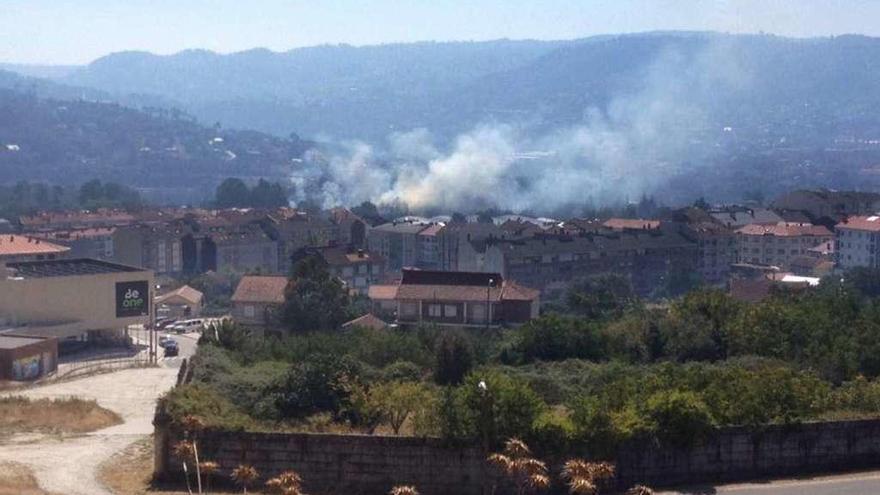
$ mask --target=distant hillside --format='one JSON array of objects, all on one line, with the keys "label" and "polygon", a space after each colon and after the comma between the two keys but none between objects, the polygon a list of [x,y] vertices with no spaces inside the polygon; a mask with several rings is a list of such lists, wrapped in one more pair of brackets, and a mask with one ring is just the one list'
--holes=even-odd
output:
[{"label": "distant hillside", "polygon": [[202,126],[184,112],[161,109],[135,110],[116,104],[38,98],[33,94],[0,88],[0,180],[0,184],[23,180],[46,181],[58,184],[78,184],[93,178],[135,186],[156,199],[179,201],[201,199],[224,177],[287,177],[297,165],[297,161],[310,144],[295,137],[280,138],[253,131],[230,131]]},{"label": "distant hillside", "polygon": [[136,52],[109,55],[60,79],[67,84],[96,88],[119,96],[131,93],[159,96],[210,124],[218,120],[228,127],[251,128],[283,135],[293,131],[308,136],[323,134],[380,140],[392,131],[424,126],[447,137],[485,121],[526,121],[549,127],[581,123],[592,107],[604,111],[616,100],[647,91],[663,92],[658,83],[682,91],[694,90],[714,119],[743,127],[807,119],[824,124],[830,118],[850,119],[849,114],[875,116],[880,94],[880,39],[853,36],[804,40],[765,36],[734,36],[706,33],[672,33],[597,37],[567,42],[514,41],[398,44],[367,47],[323,46],[276,53],[261,49],[226,55],[203,51],[186,51],[168,57]]}]

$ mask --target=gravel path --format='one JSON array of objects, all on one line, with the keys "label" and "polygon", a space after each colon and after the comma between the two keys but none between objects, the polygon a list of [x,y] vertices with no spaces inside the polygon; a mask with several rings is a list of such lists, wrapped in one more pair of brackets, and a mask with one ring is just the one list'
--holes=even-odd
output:
[{"label": "gravel path", "polygon": [[156,399],[174,384],[178,369],[171,362],[166,365],[156,368],[130,369],[24,390],[15,394],[34,398],[74,396],[85,399],[94,399],[101,406],[117,413],[123,418],[124,423],[85,435],[60,439],[29,435],[11,438],[0,445],[0,461],[13,461],[30,467],[43,490],[68,495],[112,495],[97,480],[97,470],[100,464],[126,447],[152,433],[152,421]]}]

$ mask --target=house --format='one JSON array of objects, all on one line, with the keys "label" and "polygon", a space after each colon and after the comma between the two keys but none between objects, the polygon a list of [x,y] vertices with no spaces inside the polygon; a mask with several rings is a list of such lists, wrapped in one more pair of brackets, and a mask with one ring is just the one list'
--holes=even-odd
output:
[{"label": "house", "polygon": [[382,314],[395,314],[397,310],[397,303],[396,299],[397,289],[397,284],[393,285],[371,285],[368,290],[368,297],[372,303],[372,312]]},{"label": "house", "polygon": [[809,224],[780,222],[772,225],[751,224],[741,227],[735,231],[737,242],[737,262],[759,264],[779,267],[783,269],[788,269],[793,259],[808,254],[810,249],[832,241],[833,233],[824,226]]},{"label": "house", "polygon": [[880,216],[876,215],[867,216],[851,216],[835,226],[835,237],[834,248],[836,261],[839,267],[845,269],[857,267],[869,267],[876,268],[880,267],[880,252],[877,248],[880,237]]},{"label": "house", "polygon": [[401,281],[396,285],[394,298],[397,303],[397,322],[405,326],[425,323],[454,327],[484,327],[524,323],[538,316],[539,302],[539,291],[525,287],[504,278],[499,273],[450,272],[408,269],[403,269]]},{"label": "house", "polygon": [[155,297],[155,301],[157,317],[184,318],[197,317],[201,315],[204,297],[203,293],[187,285],[185,285],[176,289],[161,295]]},{"label": "house", "polygon": [[10,262],[52,260],[67,257],[71,248],[26,235],[5,234],[0,236],[0,265]]},{"label": "house", "polygon": [[276,333],[275,328],[278,323],[282,307],[285,301],[285,291],[289,282],[286,277],[278,276],[260,276],[251,275],[242,277],[231,299],[232,305],[232,316],[236,323],[261,333]]},{"label": "house", "polygon": [[697,246],[697,270],[703,283],[719,286],[724,284],[728,279],[730,271],[730,265],[736,261],[736,240],[733,230],[722,223],[702,209],[691,207],[673,211],[670,215],[670,222],[663,222],[680,225],[682,234],[695,242]]},{"label": "house", "polygon": [[324,260],[331,275],[341,280],[350,293],[356,295],[366,295],[371,286],[383,280],[385,271],[385,261],[379,254],[352,247],[335,247],[307,249],[302,252],[309,254],[314,254]]}]

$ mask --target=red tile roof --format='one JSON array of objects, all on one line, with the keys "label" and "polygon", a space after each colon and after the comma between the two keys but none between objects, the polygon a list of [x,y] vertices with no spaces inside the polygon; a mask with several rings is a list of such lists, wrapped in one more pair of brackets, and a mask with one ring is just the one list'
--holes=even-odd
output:
[{"label": "red tile roof", "polygon": [[235,302],[269,303],[274,304],[282,304],[285,300],[284,294],[288,283],[288,278],[280,276],[244,276],[239,283],[231,300]]},{"label": "red tile roof", "polygon": [[855,216],[847,218],[845,221],[837,224],[837,227],[858,230],[863,230],[867,231],[880,232],[880,216],[873,215],[871,216]]},{"label": "red tile roof", "polygon": [[155,297],[155,303],[160,304],[173,298],[178,297],[193,305],[200,304],[203,299],[203,293],[187,285],[186,285],[162,295]]},{"label": "red tile roof", "polygon": [[826,237],[833,236],[832,232],[823,226],[803,223],[792,223],[780,222],[776,224],[768,225],[750,224],[742,227],[735,232],[739,234],[756,236],[761,235],[767,235],[783,237],[811,236]]},{"label": "red tile roof", "polygon": [[28,236],[16,235],[0,235],[0,256],[30,255],[33,254],[58,254],[66,252],[70,250],[70,248]]}]

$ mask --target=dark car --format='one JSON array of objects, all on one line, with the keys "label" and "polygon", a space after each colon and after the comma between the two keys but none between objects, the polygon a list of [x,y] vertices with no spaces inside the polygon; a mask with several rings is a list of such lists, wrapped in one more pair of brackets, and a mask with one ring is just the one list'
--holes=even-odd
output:
[{"label": "dark car", "polygon": [[164,348],[164,357],[171,357],[178,356],[179,352],[179,347],[176,341],[170,340],[165,343]]}]

